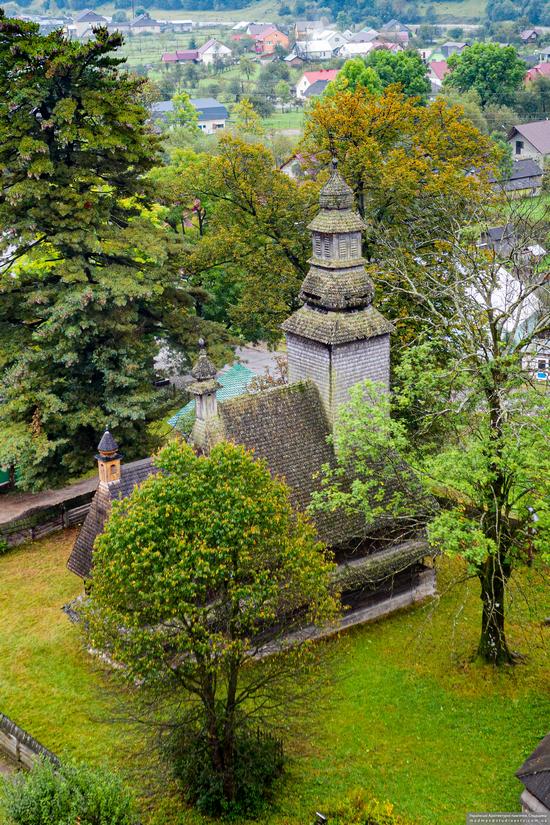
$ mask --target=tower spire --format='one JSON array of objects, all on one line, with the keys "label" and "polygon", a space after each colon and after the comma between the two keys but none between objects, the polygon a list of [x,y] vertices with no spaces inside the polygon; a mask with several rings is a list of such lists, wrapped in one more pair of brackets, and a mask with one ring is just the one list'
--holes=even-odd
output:
[{"label": "tower spire", "polygon": [[198,449],[205,450],[218,440],[219,424],[216,394],[221,385],[216,379],[217,371],[215,366],[207,355],[205,342],[202,338],[198,340],[199,350],[199,356],[192,369],[191,374],[195,380],[188,388],[195,398],[195,421],[191,435],[191,440]]},{"label": "tower spire", "polygon": [[107,427],[97,447],[98,453],[95,457],[98,462],[98,466],[100,482],[108,483],[120,480],[121,474],[121,460],[122,456],[119,452],[118,444]]},{"label": "tower spire", "polygon": [[[309,225],[312,235],[312,256],[309,260],[310,268],[302,284],[300,297],[304,305],[282,324],[287,337],[290,382],[309,378],[317,383],[330,419],[334,418],[336,407],[347,398],[349,387],[366,378],[381,380],[389,386],[389,333],[394,327],[372,306],[374,287],[366,271],[361,245],[365,224],[354,208],[353,192],[339,172],[337,160],[333,157],[329,179],[319,193],[319,213]],[[384,365],[372,361],[373,341],[384,346]]]}]

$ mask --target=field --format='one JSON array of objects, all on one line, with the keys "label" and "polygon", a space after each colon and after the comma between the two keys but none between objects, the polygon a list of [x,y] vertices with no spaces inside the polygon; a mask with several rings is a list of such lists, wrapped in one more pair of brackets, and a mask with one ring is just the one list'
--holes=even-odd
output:
[{"label": "field", "polygon": [[[313,820],[312,814],[359,787],[379,798],[391,800],[398,811],[420,825],[462,825],[466,811],[518,810],[519,783],[512,774],[547,730],[550,711],[549,630],[539,623],[548,611],[547,584],[533,568],[515,580],[509,614],[511,646],[528,654],[525,664],[501,673],[469,663],[468,655],[476,645],[480,605],[475,583],[465,583],[448,592],[447,583],[463,571],[446,561],[440,575],[441,601],[353,631],[327,644],[327,686],[317,695],[309,717],[302,720],[301,735],[288,741],[287,750],[291,757],[288,772],[277,793],[273,812],[261,819],[264,825],[303,825]],[[81,591],[81,583],[64,566],[75,534],[72,530],[11,551],[0,558],[0,708],[60,756],[114,764],[139,791],[144,807],[144,822],[157,825],[204,825],[205,820],[189,810],[169,791],[170,782],[143,740],[143,732],[111,722],[120,712],[119,701],[126,698],[114,689],[108,672],[83,650],[79,635],[60,608]],[[533,594],[530,606],[523,599],[525,591]]]}]

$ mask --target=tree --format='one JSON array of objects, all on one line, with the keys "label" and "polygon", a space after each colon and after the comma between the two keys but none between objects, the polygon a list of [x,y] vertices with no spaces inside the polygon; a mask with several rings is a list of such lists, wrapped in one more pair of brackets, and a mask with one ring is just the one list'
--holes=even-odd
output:
[{"label": "tree", "polygon": [[[267,466],[242,448],[224,442],[214,447],[209,456],[197,456],[187,444],[181,442],[168,445],[155,461],[163,473],[152,476],[123,501],[115,503],[105,531],[97,543],[89,608],[86,612],[92,641],[125,667],[120,674],[129,685],[154,695],[156,721],[162,720],[161,711],[182,738],[194,747],[198,737],[212,773],[221,781],[221,791],[212,811],[239,804],[238,763],[239,744],[255,722],[269,717],[278,706],[289,719],[297,686],[296,674],[320,652],[307,644],[307,630],[289,649],[284,640],[290,632],[332,620],[338,603],[330,591],[331,561],[305,517],[292,511],[287,485],[271,477]],[[269,651],[273,654],[256,663],[257,655]]]},{"label": "tree", "polygon": [[239,64],[238,64],[240,73],[245,75],[248,82],[249,82],[256,69],[256,65],[251,57],[247,55],[242,55],[239,60]]},{"label": "tree", "polygon": [[[394,262],[395,254],[408,255],[408,271],[422,281],[425,266],[419,263],[421,251],[436,249],[454,237],[457,225],[466,226],[479,204],[486,196],[488,174],[498,162],[494,146],[489,138],[481,135],[468,121],[459,107],[449,106],[439,99],[425,106],[391,87],[377,98],[359,87],[354,93],[344,91],[335,96],[315,100],[308,114],[300,151],[314,165],[329,165],[331,156],[337,157],[343,175],[354,191],[359,212],[368,223],[362,251],[370,264],[373,279],[378,284],[383,273],[395,278],[392,288],[380,290],[377,299],[380,310],[397,324],[399,339],[406,341],[417,332],[418,313],[412,314],[405,294],[400,288]],[[472,168],[479,168],[479,176],[470,175]]]},{"label": "tree", "polygon": [[291,98],[290,86],[287,81],[280,79],[275,86],[275,93],[277,97],[280,101],[282,106],[284,112],[284,106],[290,102]]},{"label": "tree", "polygon": [[137,825],[138,820],[135,803],[128,791],[116,775],[106,770],[92,769],[84,765],[66,763],[56,766],[46,760],[35,764],[28,774],[19,773],[13,782],[6,782],[3,791],[2,807],[7,815],[10,825],[50,825],[54,822],[77,822],[83,825]]},{"label": "tree", "polygon": [[121,10],[114,12],[112,16],[112,22],[116,23],[125,22],[127,21],[127,15],[125,11]]},{"label": "tree", "polygon": [[260,118],[248,97],[244,97],[242,100],[234,105],[232,115],[233,115],[235,128],[238,133],[260,136],[265,132]]},{"label": "tree", "polygon": [[382,93],[382,83],[378,74],[373,68],[367,67],[364,61],[360,56],[347,61],[337,75],[335,79],[328,84],[325,95],[331,96],[345,90],[354,92],[358,86],[374,95]]},{"label": "tree", "polygon": [[502,47],[494,43],[475,43],[463,51],[460,55],[454,54],[449,57],[448,63],[450,71],[444,79],[444,88],[454,88],[464,93],[473,88],[479,93],[482,108],[490,103],[501,105],[512,105],[517,91],[523,82],[527,66],[518,56],[514,46]]},{"label": "tree", "polygon": [[147,126],[148,113],[139,102],[143,81],[118,70],[121,60],[110,55],[123,40],[101,28],[87,44],[66,41],[59,31],[40,38],[37,25],[6,19],[0,12],[0,164],[2,171],[0,226],[10,229],[0,235],[0,366],[2,403],[0,407],[0,464],[18,466],[20,486],[52,485],[92,464],[97,432],[108,420],[121,434],[129,456],[143,455],[149,447],[147,424],[161,414],[164,402],[153,386],[159,342],[195,351],[200,322],[194,311],[194,301],[180,277],[183,249],[179,238],[149,210],[151,195],[143,175],[159,160],[159,140]]},{"label": "tree", "polygon": [[393,84],[400,84],[403,92],[407,97],[418,97],[424,101],[430,91],[430,84],[427,75],[427,67],[417,50],[407,50],[395,53],[385,49],[379,49],[371,52],[365,59],[366,66],[374,69],[381,81],[383,89]]},{"label": "tree", "polygon": [[[457,236],[456,245],[438,256],[439,272],[428,267],[429,279],[420,287],[404,272],[405,282],[413,299],[428,308],[429,343],[419,341],[408,349],[396,370],[395,393],[392,399],[370,384],[353,389],[351,402],[337,424],[334,437],[339,468],[326,472],[327,491],[318,497],[317,505],[330,510],[335,504],[359,509],[370,522],[383,511],[399,518],[416,518],[427,525],[431,545],[447,554],[463,558],[469,575],[479,579],[482,605],[478,655],[483,661],[498,665],[516,660],[506,640],[505,621],[506,589],[516,566],[550,561],[550,460],[547,446],[550,433],[549,399],[530,385],[530,372],[524,368],[532,359],[536,340],[550,330],[550,295],[545,272],[517,265],[519,252],[538,235],[523,215],[514,225],[512,249],[505,260]],[[357,476],[351,489],[342,485],[343,473]],[[442,347],[447,355],[444,362],[439,358]]]},{"label": "tree", "polygon": [[194,225],[186,232],[190,244],[185,264],[186,278],[191,285],[199,287],[213,298],[203,309],[207,318],[223,321],[248,340],[266,340],[274,343],[280,339],[280,324],[298,305],[298,293],[308,268],[307,261],[311,253],[311,242],[307,227],[317,208],[318,185],[311,181],[299,184],[274,167],[273,157],[268,149],[227,133],[218,142],[218,154],[175,157],[172,166],[154,171],[156,196],[181,214],[181,204]]},{"label": "tree", "polygon": [[172,98],[173,107],[173,111],[169,113],[169,122],[173,125],[178,126],[192,133],[196,133],[199,131],[198,122],[198,111],[192,104],[188,93],[180,89]]}]

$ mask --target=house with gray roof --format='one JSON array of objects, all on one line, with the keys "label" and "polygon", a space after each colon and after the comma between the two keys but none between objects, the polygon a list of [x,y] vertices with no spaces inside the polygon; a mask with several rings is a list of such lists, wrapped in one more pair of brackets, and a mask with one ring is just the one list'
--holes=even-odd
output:
[{"label": "house with gray roof", "polygon": [[[213,98],[192,98],[189,103],[198,111],[198,128],[206,134],[212,134],[217,131],[224,128],[229,117],[229,114],[225,106]],[[150,106],[151,116],[154,121],[167,121],[170,115],[174,110],[174,105],[172,100],[166,100],[154,103]]]},{"label": "house with gray roof", "polygon": [[550,156],[550,120],[542,120],[540,121],[532,122],[516,125],[512,127],[508,134],[507,139],[512,148],[513,155],[516,160],[530,158],[540,163],[544,163],[545,158]]},{"label": "house with gray roof", "polygon": [[[353,207],[353,192],[333,166],[330,178],[320,193],[318,213],[309,226],[312,236],[310,267],[300,290],[302,305],[282,325],[286,337],[289,382],[264,391],[221,400],[217,371],[203,347],[192,371],[193,381],[188,388],[195,401],[195,420],[189,441],[198,453],[208,454],[213,445],[224,440],[244,446],[266,462],[273,475],[286,480],[294,508],[306,512],[314,493],[321,489],[321,471],[324,465],[335,466],[336,456],[329,438],[339,409],[348,400],[351,387],[367,379],[379,382],[382,392],[390,390],[390,334],[394,327],[373,305],[374,287],[367,274],[360,244],[365,224]],[[368,525],[360,514],[338,509],[331,512],[314,512],[311,517],[319,538],[334,550],[344,602],[350,609],[343,620],[346,626],[377,618],[435,593],[435,576],[425,536],[411,524],[396,521],[389,514]],[[71,570],[86,579],[93,575],[93,545],[108,516],[111,499],[124,497],[146,475],[156,471],[153,463],[126,474],[121,466],[117,443],[102,439],[99,446],[100,482],[94,503],[77,539],[68,565]]]},{"label": "house with gray roof", "polygon": [[494,177],[490,177],[490,182],[492,183],[495,190],[507,193],[511,197],[530,197],[540,194],[542,186],[543,175],[543,171],[540,165],[534,160],[530,158],[513,161],[511,168],[505,176]]},{"label": "house with gray roof", "polygon": [[520,798],[523,813],[550,814],[550,733],[541,740],[537,747],[518,770],[515,775],[525,786]]}]

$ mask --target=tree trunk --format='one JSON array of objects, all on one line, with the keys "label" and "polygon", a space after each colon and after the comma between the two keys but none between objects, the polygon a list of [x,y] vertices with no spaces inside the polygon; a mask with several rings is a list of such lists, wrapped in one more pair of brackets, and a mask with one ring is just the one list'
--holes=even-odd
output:
[{"label": "tree trunk", "polygon": [[498,556],[491,556],[487,561],[479,574],[481,586],[481,598],[483,606],[481,635],[478,650],[478,657],[483,661],[495,665],[499,665],[513,662],[513,658],[508,648],[505,633],[505,610],[504,606],[505,588],[508,573]]},{"label": "tree trunk", "polygon": [[223,735],[224,773],[224,779],[223,783],[225,800],[233,801],[236,795],[235,774],[235,721],[236,705],[235,703],[238,680],[238,667],[236,662],[232,662],[230,668],[227,690],[226,711]]}]

